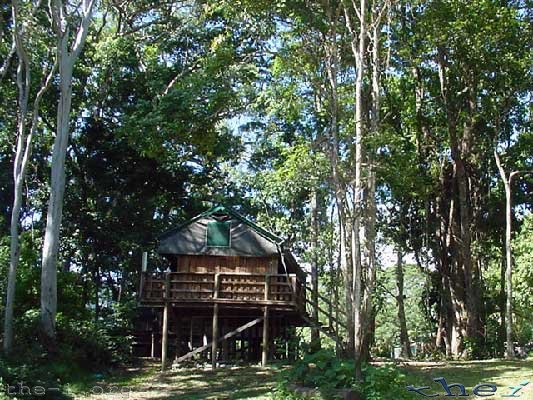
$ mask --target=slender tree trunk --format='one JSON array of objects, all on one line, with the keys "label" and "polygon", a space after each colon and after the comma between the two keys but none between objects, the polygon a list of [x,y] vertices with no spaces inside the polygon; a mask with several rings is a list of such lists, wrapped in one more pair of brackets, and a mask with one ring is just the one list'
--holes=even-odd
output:
[{"label": "slender tree trunk", "polygon": [[[362,144],[364,128],[363,81],[366,71],[367,4],[365,0],[360,0],[358,4],[353,0],[351,4],[343,3],[346,25],[351,37],[351,47],[355,62],[356,69],[355,90],[355,127],[354,150],[355,154],[354,175],[353,216],[352,239],[353,283],[354,345],[355,374],[357,380],[362,380],[361,364],[362,360],[363,331],[362,326],[363,322],[362,313],[363,294],[360,231],[363,206],[362,201],[362,152],[363,148]],[[359,19],[359,31],[356,32],[352,17],[355,13]]]},{"label": "slender tree trunk", "polygon": [[512,250],[511,246],[512,230],[512,197],[511,186],[513,177],[518,173],[516,170],[507,175],[502,165],[498,152],[495,149],[494,155],[499,172],[504,185],[506,201],[506,209],[505,213],[506,217],[505,250],[506,267],[505,272],[506,308],[505,313],[506,317],[505,321],[506,333],[506,359],[514,359],[513,325],[513,310],[512,301],[513,297],[512,284]]},{"label": "slender tree trunk", "polygon": [[402,255],[401,250],[397,250],[397,261],[395,273],[396,275],[396,281],[398,293],[397,295],[398,317],[400,328],[400,340],[402,351],[402,356],[404,357],[411,358],[412,357],[410,344],[407,327],[406,319],[405,315],[404,298],[404,279]]},{"label": "slender tree trunk", "polygon": [[[312,303],[318,305],[319,300],[318,275],[318,194],[315,187],[311,196],[311,244],[312,252],[311,273],[312,295]],[[311,343],[313,350],[320,350],[320,337],[319,330],[313,326],[311,329]],[[316,305],[313,309],[313,313],[312,318],[318,322],[319,318],[318,308]]]},{"label": "slender tree trunk", "polygon": [[51,343],[55,342],[55,323],[57,308],[57,262],[65,185],[65,161],[70,132],[70,117],[72,94],[72,77],[74,65],[80,54],[86,39],[90,22],[92,18],[92,11],[94,0],[83,0],[81,6],[81,21],[72,47],[69,50],[69,24],[66,7],[61,0],[52,0],[51,11],[57,31],[58,45],[59,79],[59,100],[57,112],[57,130],[52,152],[51,183],[42,255],[41,288],[41,320],[43,331],[47,339]]},{"label": "slender tree trunk", "polygon": [[436,216],[439,223],[436,230],[436,235],[438,239],[437,247],[438,261],[438,271],[441,277],[441,289],[440,293],[441,297],[439,312],[439,316],[443,323],[441,329],[443,329],[441,336],[444,342],[446,357],[451,357],[452,353],[452,337],[457,325],[454,310],[450,280],[452,275],[452,259],[451,255],[452,247],[452,228],[453,224],[455,207],[452,194],[448,195],[445,189],[448,185],[448,181],[446,178],[446,162],[443,162],[440,167],[439,181],[440,189],[435,201],[436,205]]},{"label": "slender tree trunk", "polygon": [[60,49],[59,53],[60,95],[57,114],[57,132],[53,148],[51,174],[51,183],[42,256],[41,297],[41,319],[44,332],[49,339],[55,339],[55,320],[57,309],[57,259],[59,244],[60,227],[61,225],[65,184],[65,160],[69,136],[70,114],[72,94],[72,79],[73,65],[69,57],[66,57],[68,36],[66,35],[59,40]]},{"label": "slender tree trunk", "polygon": [[[499,341],[499,347],[498,352],[505,353],[505,347],[504,343],[506,339],[506,292],[505,294],[506,287],[505,283],[506,273],[506,261],[505,256],[501,259],[500,276],[500,289],[499,298],[500,318]],[[502,251],[502,254],[505,254],[505,247]]]},{"label": "slender tree trunk", "polygon": [[354,267],[352,255],[353,238],[352,237],[353,234],[351,221],[344,216],[344,222],[341,223],[343,236],[342,240],[341,240],[343,248],[344,280],[345,297],[348,341],[347,344],[347,349],[348,354],[353,355],[355,348],[355,331],[354,298],[354,290],[353,284],[354,274]]},{"label": "slender tree trunk", "polygon": [[[367,155],[368,175],[365,200],[366,208],[366,220],[365,224],[366,240],[366,265],[367,269],[365,279],[364,303],[363,316],[363,330],[362,359],[366,361],[370,360],[370,349],[372,345],[374,334],[374,330],[375,312],[372,300],[374,295],[377,272],[376,261],[376,217],[377,213],[376,202],[376,176],[374,154],[374,150],[372,147]],[[380,12],[375,5],[372,14],[372,81],[370,127],[372,136],[376,137],[379,133],[381,121],[381,92],[380,94],[381,82],[380,45],[380,31],[381,27],[380,18]]]},{"label": "slender tree trunk", "polygon": [[24,145],[26,133],[26,124],[29,94],[31,81],[30,68],[25,50],[22,47],[22,40],[19,36],[18,20],[15,3],[13,5],[13,15],[15,22],[15,31],[13,36],[16,46],[19,63],[17,69],[17,86],[19,94],[18,102],[19,112],[18,111],[17,144],[13,169],[14,195],[13,206],[11,215],[10,236],[10,261],[8,275],[4,328],[4,337],[3,348],[6,355],[12,350],[13,342],[13,318],[15,295],[17,269],[19,261],[19,222],[22,203],[23,187],[27,162],[28,158],[25,153],[25,149]]},{"label": "slender tree trunk", "polygon": [[[40,103],[42,97],[49,86],[54,75],[57,66],[55,62],[47,75],[47,69],[43,68],[43,79],[33,102],[33,109],[29,132],[27,132],[28,105],[31,87],[31,75],[30,60],[25,48],[22,30],[19,25],[18,8],[18,2],[14,1],[12,6],[14,25],[14,31],[13,38],[19,62],[17,70],[17,87],[19,95],[19,106],[17,136],[17,143],[13,170],[14,192],[14,198],[11,216],[10,235],[10,262],[8,274],[4,328],[4,336],[3,349],[7,355],[13,348],[13,318],[17,271],[19,260],[19,223],[22,205],[23,189],[32,148],[32,140],[38,123]],[[33,16],[41,2],[37,2],[32,11]]]},{"label": "slender tree trunk", "polygon": [[511,181],[512,177],[510,175],[509,181],[506,185],[505,191],[506,195],[506,235],[505,239],[506,255],[506,270],[505,274],[506,292],[506,339],[507,343],[506,348],[506,359],[514,359],[513,324],[513,308],[512,303],[513,299],[512,280],[512,265],[511,242],[511,226],[512,222],[511,215],[512,200],[511,195]]},{"label": "slender tree trunk", "polygon": [[347,351],[352,354],[354,348],[353,297],[353,265],[351,249],[352,232],[351,231],[351,224],[347,214],[345,184],[341,175],[339,164],[339,160],[340,148],[338,136],[338,104],[337,81],[337,68],[338,60],[336,36],[337,36],[336,25],[338,17],[338,8],[334,9],[330,3],[326,2],[328,21],[330,29],[328,33],[329,42],[325,43],[326,61],[326,70],[331,93],[330,129],[330,133],[332,140],[332,145],[330,151],[332,167],[332,174],[335,191],[335,200],[337,208],[340,233],[340,238],[341,268],[344,280],[345,304],[346,308],[347,340]]}]

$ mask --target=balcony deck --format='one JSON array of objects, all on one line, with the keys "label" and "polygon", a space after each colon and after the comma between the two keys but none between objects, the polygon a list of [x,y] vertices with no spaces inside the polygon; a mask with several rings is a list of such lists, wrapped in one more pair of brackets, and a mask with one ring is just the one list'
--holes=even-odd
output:
[{"label": "balcony deck", "polygon": [[155,273],[143,272],[141,280],[140,305],[154,307],[163,306],[166,302],[171,303],[173,307],[209,307],[216,303],[234,307],[245,307],[256,308],[266,306],[276,309],[300,312],[305,309],[305,287],[295,274],[286,275],[282,274],[224,273],[200,273],[178,272]]}]

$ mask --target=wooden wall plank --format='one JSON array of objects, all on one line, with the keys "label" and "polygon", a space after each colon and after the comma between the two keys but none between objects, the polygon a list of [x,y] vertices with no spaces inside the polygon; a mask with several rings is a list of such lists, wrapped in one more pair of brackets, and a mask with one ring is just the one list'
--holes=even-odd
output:
[{"label": "wooden wall plank", "polygon": [[241,257],[221,256],[199,255],[181,255],[176,257],[176,262],[177,272],[204,273],[212,273],[216,272],[227,273],[242,273],[277,274],[277,257]]}]

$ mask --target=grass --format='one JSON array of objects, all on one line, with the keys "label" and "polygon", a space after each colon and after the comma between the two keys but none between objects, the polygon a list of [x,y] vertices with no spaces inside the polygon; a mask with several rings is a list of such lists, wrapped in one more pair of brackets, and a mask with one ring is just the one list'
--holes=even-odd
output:
[{"label": "grass", "polygon": [[[213,371],[209,369],[182,369],[160,373],[156,363],[146,363],[138,365],[104,378],[93,383],[93,387],[85,386],[85,395],[78,390],[74,397],[81,400],[116,400],[121,399],[152,400],[220,400],[232,399],[269,400],[273,388],[276,384],[277,375],[283,367],[275,366],[265,369],[255,366],[223,368]],[[487,361],[443,362],[413,362],[401,367],[406,372],[408,384],[431,387],[430,393],[438,393],[442,399],[445,394],[440,384],[433,382],[433,378],[444,377],[449,384],[458,382],[464,384],[473,400],[479,398],[472,394],[472,388],[479,383],[495,383],[498,388],[496,395],[489,398],[497,400],[506,399],[502,395],[512,392],[506,388],[527,381],[531,382],[520,393],[520,400],[533,400],[533,359],[526,361],[505,361],[499,360]],[[422,399],[423,396],[412,393],[412,399]],[[406,390],[402,387],[397,390]]]},{"label": "grass", "polygon": [[[478,383],[491,383],[497,386],[496,396],[491,396],[492,399],[506,399],[501,395],[513,392],[508,387],[517,385],[522,382],[530,382],[519,393],[522,400],[533,400],[533,359],[519,361],[511,361],[495,360],[431,363],[411,363],[405,368],[408,383],[417,386],[431,386],[427,393],[438,393],[443,397],[445,393],[440,383],[433,382],[432,378],[444,377],[448,384],[455,383],[460,383],[464,385],[471,397],[476,398],[471,391]],[[413,398],[424,398],[421,396],[413,393]]]},{"label": "grass", "polygon": [[160,373],[156,365],[146,365],[137,372],[131,371],[118,375],[108,377],[95,383],[90,387],[85,387],[84,393],[78,390],[75,394],[75,399],[92,400],[139,399],[162,400],[203,400],[248,399],[265,400],[270,399],[270,394],[276,383],[276,378],[279,367],[262,368],[254,366],[221,368],[211,372],[210,368],[202,369],[182,369]]}]

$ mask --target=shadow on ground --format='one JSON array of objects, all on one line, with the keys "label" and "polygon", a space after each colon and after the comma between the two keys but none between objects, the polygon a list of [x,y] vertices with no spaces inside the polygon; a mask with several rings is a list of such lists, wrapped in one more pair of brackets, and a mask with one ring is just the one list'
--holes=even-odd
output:
[{"label": "shadow on ground", "polygon": [[[270,400],[280,370],[285,367],[275,366],[265,369],[255,366],[230,367],[220,368],[215,371],[200,369],[183,369],[160,373],[155,363],[140,369],[133,369],[120,380],[111,377],[107,382],[100,382],[102,392],[95,395],[75,396],[76,399],[91,400],[249,400]],[[525,382],[529,382],[520,393],[520,400],[533,400],[533,359],[517,361],[507,361],[501,360],[457,362],[417,362],[407,363],[401,366],[406,373],[406,383],[418,386],[430,386],[432,393],[439,393],[443,397],[442,386],[432,381],[433,378],[444,377],[448,383],[461,383],[466,387],[472,399],[472,388],[480,383],[495,383],[498,389],[494,399],[500,399],[502,395],[510,393],[509,387]],[[398,390],[407,390],[404,386]]]},{"label": "shadow on ground", "polygon": [[265,369],[253,366],[245,366],[243,367],[230,367],[220,368],[215,371],[199,369],[183,369],[161,373],[154,369],[150,375],[136,381],[128,380],[119,383],[101,382],[101,393],[75,396],[77,399],[92,400],[121,400],[125,399],[146,400],[221,400],[232,399],[237,400],[241,399],[268,400],[276,383],[276,377],[281,368],[274,367]]},{"label": "shadow on ground", "polygon": [[481,383],[491,383],[497,386],[496,398],[503,398],[502,395],[511,393],[510,386],[515,386],[523,383],[528,382],[520,392],[520,400],[533,400],[533,359],[512,361],[498,360],[445,362],[441,363],[408,363],[404,368],[407,373],[408,383],[420,386],[429,386],[436,392],[442,392],[442,386],[432,381],[433,378],[444,377],[449,384],[454,383],[460,383],[464,385],[472,396],[472,388]]}]

